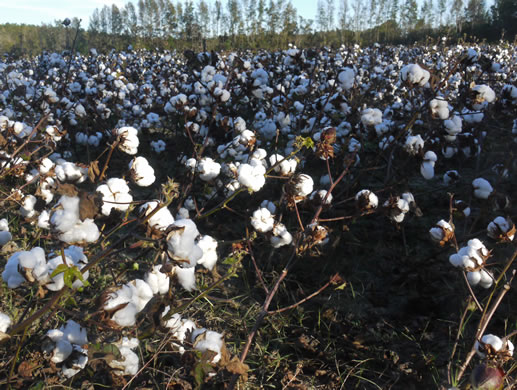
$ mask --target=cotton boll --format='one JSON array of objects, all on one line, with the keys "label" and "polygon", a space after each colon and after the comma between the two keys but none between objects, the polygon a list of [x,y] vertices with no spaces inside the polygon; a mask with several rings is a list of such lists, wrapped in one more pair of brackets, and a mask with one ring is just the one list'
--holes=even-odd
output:
[{"label": "cotton boll", "polygon": [[364,126],[374,126],[379,124],[382,123],[382,113],[379,109],[375,108],[367,108],[361,112],[361,122],[362,122]]},{"label": "cotton boll", "polygon": [[0,332],[1,332],[5,333],[12,323],[12,321],[9,316],[4,313],[0,312]]},{"label": "cotton boll", "polygon": [[472,90],[475,95],[475,103],[473,106],[474,109],[479,109],[483,107],[481,103],[492,103],[495,99],[496,96],[494,91],[487,85],[481,84],[483,85],[477,85],[472,88]]},{"label": "cotton boll", "polygon": [[133,127],[122,127],[115,130],[115,134],[120,137],[120,142],[118,145],[118,147],[121,151],[130,155],[134,155],[137,153],[139,144],[138,134],[138,130]]},{"label": "cotton boll", "polygon": [[480,272],[481,278],[479,282],[479,286],[486,289],[490,288],[493,284],[494,280],[493,277],[490,272],[485,269],[482,269]]},{"label": "cotton boll", "polygon": [[474,191],[474,196],[479,199],[487,199],[491,195],[493,191],[492,187],[488,181],[482,178],[476,178],[472,183],[472,184]]},{"label": "cotton boll", "polygon": [[185,268],[174,266],[174,272],[177,277],[178,281],[183,288],[188,291],[192,291],[196,289],[195,271],[195,267]]},{"label": "cotton boll", "polygon": [[459,115],[455,115],[444,121],[444,124],[447,135],[445,137],[446,141],[452,142],[456,140],[456,136],[462,131],[462,119]]},{"label": "cotton boll", "polygon": [[4,246],[6,244],[10,241],[12,240],[12,236],[10,232],[8,231],[0,231],[0,247]]},{"label": "cotton boll", "polygon": [[120,326],[123,327],[131,326],[135,325],[136,319],[136,315],[138,312],[134,304],[128,303],[125,307],[121,309],[116,311],[113,315],[111,319]]},{"label": "cotton boll", "polygon": [[494,352],[500,351],[505,348],[503,341],[498,336],[491,334],[486,334],[481,339],[481,344],[477,339],[475,343],[475,347],[476,353],[482,358],[486,358],[487,346]]},{"label": "cotton boll", "polygon": [[293,192],[294,196],[304,198],[310,194],[313,190],[314,184],[313,180],[310,175],[304,174],[297,174],[293,179]]},{"label": "cotton boll", "polygon": [[77,374],[81,370],[85,368],[88,361],[88,350],[84,349],[77,345],[73,345],[73,357],[75,353],[75,360],[66,362],[62,367],[62,372],[65,377],[70,378]]},{"label": "cotton boll", "polygon": [[452,184],[459,180],[459,176],[460,177],[457,171],[455,170],[451,170],[446,172],[445,172],[443,176],[443,184],[447,186]]},{"label": "cotton boll", "polygon": [[8,260],[2,273],[2,278],[7,284],[9,288],[17,288],[27,280],[18,272],[19,264],[18,258],[20,254],[16,253],[11,256]]},{"label": "cotton boll", "polygon": [[195,350],[197,350],[201,352],[210,351],[215,353],[215,356],[211,359],[211,363],[215,364],[218,363],[221,358],[221,349],[223,345],[223,335],[217,332],[204,329],[196,329],[192,334],[191,339]]},{"label": "cotton boll", "polygon": [[118,178],[111,178],[104,184],[97,187],[96,191],[103,195],[103,204],[101,210],[102,214],[106,216],[110,215],[112,209],[123,211],[125,211],[129,208],[130,204],[133,200],[132,196],[129,193],[129,188],[125,180]]},{"label": "cotton boll", "polygon": [[292,240],[292,236],[287,230],[284,224],[278,222],[275,225],[272,232],[273,234],[270,239],[271,245],[275,248],[279,248],[279,247],[291,244]]},{"label": "cotton boll", "polygon": [[271,214],[275,214],[276,212],[276,207],[274,203],[268,200],[264,200],[263,202],[262,200],[260,207],[265,208],[267,208],[270,212]]},{"label": "cotton boll", "polygon": [[355,196],[356,203],[358,208],[361,210],[369,210],[377,208],[378,204],[378,198],[372,191],[368,190],[365,189],[358,192]]},{"label": "cotton boll", "polygon": [[203,252],[203,256],[196,263],[201,265],[208,270],[212,270],[215,265],[217,261],[218,257],[216,249],[217,249],[218,243],[214,238],[208,235],[204,235],[199,239],[197,244]]},{"label": "cotton boll", "polygon": [[467,272],[467,279],[469,283],[471,286],[475,286],[479,284],[481,280],[481,273],[478,271]]},{"label": "cotton boll", "polygon": [[432,99],[429,104],[432,116],[444,120],[446,120],[449,116],[448,102],[446,100],[440,99]]},{"label": "cotton boll", "polygon": [[88,176],[88,168],[84,167],[80,167],[73,163],[62,159],[58,159],[55,166],[54,171],[59,181],[64,182],[68,182],[81,183],[85,181]]},{"label": "cotton boll", "polygon": [[173,230],[169,234],[167,238],[167,246],[170,255],[182,262],[182,266],[187,268],[195,266],[198,260],[202,257],[203,253],[200,247],[195,242],[196,238],[200,235],[194,222],[189,219],[182,219],[174,222],[171,226],[173,226]]},{"label": "cotton boll", "polygon": [[73,350],[72,344],[67,340],[63,339],[59,339],[56,343],[51,360],[54,363],[60,363],[67,359],[69,357]]},{"label": "cotton boll", "polygon": [[31,195],[27,195],[22,199],[22,204],[19,210],[21,215],[26,218],[31,218],[36,215],[36,211],[34,209],[35,204],[36,206],[37,199],[35,196]]},{"label": "cotton boll", "polygon": [[45,229],[50,229],[50,214],[48,210],[43,210],[40,214],[38,218],[37,226],[40,228]]},{"label": "cotton boll", "polygon": [[221,169],[221,165],[212,159],[208,157],[203,157],[197,166],[197,170],[199,173],[199,177],[204,181],[210,181],[216,178],[219,174]]},{"label": "cotton boll", "polygon": [[423,149],[424,145],[424,141],[420,135],[413,136],[409,135],[408,135],[405,142],[404,147],[405,150],[411,155],[416,155]]},{"label": "cotton boll", "polygon": [[352,88],[354,84],[355,74],[354,70],[351,68],[345,68],[344,70],[339,73],[338,78],[340,85],[344,90],[348,90]]},{"label": "cotton boll", "polygon": [[270,211],[266,208],[260,208],[255,210],[251,218],[251,223],[254,229],[259,232],[264,233],[269,231],[273,229],[275,221]]},{"label": "cotton boll", "polygon": [[312,201],[316,202],[316,204],[323,204],[326,206],[330,205],[332,202],[333,197],[331,193],[330,193],[326,190],[317,190],[319,191],[314,191],[310,194],[309,199]]},{"label": "cotton boll", "polygon": [[490,222],[487,228],[487,235],[492,238],[497,240],[502,239],[500,240],[505,240],[512,241],[514,237],[515,233],[515,226],[509,218],[505,218],[501,216],[495,218],[492,222]]},{"label": "cotton boll", "polygon": [[[148,223],[152,228],[160,230],[166,230],[170,225],[174,223],[174,218],[167,207],[161,207],[152,217],[148,219]],[[140,207],[140,212],[145,212],[145,216],[149,215],[158,205],[158,201],[151,201],[146,203]]]},{"label": "cotton boll", "polygon": [[155,179],[154,170],[145,157],[140,156],[135,158],[129,163],[129,167],[132,180],[139,186],[144,187],[149,186],[154,183]]},{"label": "cotton boll", "polygon": [[259,160],[251,159],[249,164],[245,163],[239,165],[238,172],[238,177],[237,179],[240,184],[246,187],[251,191],[256,192],[262,188],[265,183],[265,177],[266,169]]},{"label": "cotton boll", "polygon": [[147,272],[144,279],[146,283],[150,286],[152,291],[154,295],[158,294],[162,294],[162,295],[167,293],[169,289],[169,278],[167,274],[159,271],[163,267],[160,265],[155,265],[151,271]]},{"label": "cotton boll", "polygon": [[424,160],[421,165],[420,168],[421,175],[427,180],[433,179],[434,175],[434,170],[435,162],[437,161],[437,157],[435,153],[432,151],[428,151],[424,156]]},{"label": "cotton boll", "polygon": [[401,80],[406,82],[411,85],[425,86],[430,78],[430,73],[426,70],[422,69],[418,64],[410,64],[405,66],[401,69],[400,78]]},{"label": "cotton boll", "polygon": [[450,224],[444,220],[439,220],[433,228],[431,228],[429,232],[432,240],[439,243],[443,245],[446,242],[453,236],[454,230]]},{"label": "cotton boll", "polygon": [[287,176],[292,174],[295,172],[297,165],[297,161],[294,159],[284,159],[283,155],[277,154],[272,154],[269,158],[269,162],[271,166],[275,166],[273,170],[283,176]]},{"label": "cotton boll", "polygon": [[155,153],[159,154],[160,153],[164,151],[166,147],[166,143],[162,140],[159,140],[155,141],[151,141],[151,147]]},{"label": "cotton boll", "polygon": [[112,360],[108,362],[109,366],[114,369],[120,374],[125,375],[134,375],[138,372],[139,366],[139,359],[137,354],[133,350],[137,348],[139,344],[138,339],[124,337],[119,341],[115,343],[118,348],[122,358],[121,360]]}]

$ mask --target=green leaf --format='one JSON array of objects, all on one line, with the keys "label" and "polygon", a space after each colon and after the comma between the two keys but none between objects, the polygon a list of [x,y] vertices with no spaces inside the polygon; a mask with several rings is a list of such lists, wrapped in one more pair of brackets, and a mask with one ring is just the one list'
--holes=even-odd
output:
[{"label": "green leaf", "polygon": [[305,137],[303,141],[303,146],[308,149],[312,149],[314,146],[315,145],[313,139],[310,137]]},{"label": "green leaf", "polygon": [[56,267],[56,268],[52,273],[50,276],[52,278],[60,274],[60,273],[64,273],[69,267],[65,264],[61,264]]}]

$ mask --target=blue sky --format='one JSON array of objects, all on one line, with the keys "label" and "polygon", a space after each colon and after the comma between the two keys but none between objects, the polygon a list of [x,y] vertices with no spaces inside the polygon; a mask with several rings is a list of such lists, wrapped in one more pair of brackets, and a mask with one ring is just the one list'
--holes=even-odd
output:
[{"label": "blue sky", "polygon": [[[82,26],[86,28],[89,22],[89,18],[95,8],[101,8],[105,5],[109,6],[114,3],[119,7],[123,7],[127,0],[0,0],[0,24],[6,23],[31,24],[39,25],[42,23],[51,23],[55,20],[61,20],[67,17],[77,17],[82,19]],[[297,8],[299,14],[306,18],[314,19],[316,11],[317,0],[292,0],[293,5]],[[136,0],[132,2],[136,4]]]}]

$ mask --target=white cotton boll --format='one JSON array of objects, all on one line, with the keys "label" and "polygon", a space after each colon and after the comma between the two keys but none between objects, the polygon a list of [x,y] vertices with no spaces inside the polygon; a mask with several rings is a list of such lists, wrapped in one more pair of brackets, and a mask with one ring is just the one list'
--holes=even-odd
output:
[{"label": "white cotton boll", "polygon": [[462,132],[462,119],[459,115],[455,115],[444,121],[445,131],[446,129],[447,135],[446,134],[445,138],[447,141],[451,142],[455,140],[457,135]]},{"label": "white cotton boll", "polygon": [[167,274],[160,272],[160,269],[163,267],[160,265],[155,265],[151,271],[147,272],[144,279],[146,283],[150,286],[152,291],[154,295],[158,294],[162,294],[162,295],[167,293],[169,289],[169,278]]},{"label": "white cotton boll", "polygon": [[6,218],[2,218],[1,220],[0,218],[0,231],[9,231],[8,222]]},{"label": "white cotton boll", "polygon": [[50,229],[50,214],[48,210],[43,210],[40,214],[38,218],[37,226],[40,228],[45,229]]},{"label": "white cotton boll", "polygon": [[269,162],[271,166],[276,165],[274,169],[275,173],[280,173],[280,175],[285,176],[292,174],[296,171],[297,162],[294,158],[290,159],[284,159],[283,155],[277,154],[272,154],[269,158]]},{"label": "white cotton boll", "polygon": [[401,69],[400,77],[402,81],[407,81],[409,84],[414,85],[425,86],[429,80],[431,74],[426,70],[422,69],[418,64],[408,64]]},{"label": "white cotton boll", "polygon": [[[163,207],[155,213],[150,219],[149,217],[148,223],[151,227],[160,230],[166,230],[170,225],[174,223],[174,218],[167,207]],[[158,205],[158,201],[151,201],[146,203],[140,207],[140,212],[145,212],[146,216],[150,214]]]},{"label": "white cotton boll", "polygon": [[87,344],[87,333],[85,328],[81,327],[78,323],[73,320],[68,320],[66,324],[60,327],[60,331],[64,332],[63,333],[63,337],[72,344],[81,345]]},{"label": "white cotton boll", "polygon": [[304,174],[300,174],[295,177],[293,181],[294,185],[294,192],[295,196],[304,197],[308,196],[313,190],[314,184],[313,180],[310,175]]},{"label": "white cotton boll", "polygon": [[132,196],[129,193],[129,188],[125,180],[118,178],[110,178],[105,185],[103,184],[97,187],[96,191],[101,193],[103,196],[103,204],[101,210],[102,214],[106,216],[110,215],[112,209],[123,211],[125,211],[129,208],[130,204],[133,200]]},{"label": "white cotton boll", "polygon": [[112,360],[108,362],[109,366],[114,369],[120,374],[125,375],[134,375],[138,372],[139,366],[139,359],[137,354],[133,350],[137,348],[139,343],[138,339],[134,338],[128,339],[127,337],[123,337],[120,341],[116,342],[115,344],[118,348],[122,358],[120,361],[116,360]]},{"label": "white cotton boll", "polygon": [[166,149],[166,143],[162,140],[158,140],[156,141],[151,141],[150,145],[154,152],[158,154],[162,152]]},{"label": "white cotton boll", "polygon": [[287,230],[284,224],[280,223],[276,223],[274,227],[272,232],[273,234],[270,239],[271,245],[275,248],[279,248],[279,247],[291,244],[292,240],[292,236]]},{"label": "white cotton boll", "polygon": [[[475,101],[479,104],[484,102],[488,103],[492,103],[495,99],[496,97],[495,93],[492,88],[491,88],[487,85],[482,84],[484,85],[477,85],[472,88],[472,91],[476,94],[476,98]],[[473,107],[476,108],[478,107]]]},{"label": "white cotton boll", "polygon": [[212,358],[211,363],[215,364],[218,363],[221,358],[221,349],[223,345],[223,335],[217,332],[208,330],[204,329],[198,329],[193,332],[191,338],[191,342],[193,343],[194,349],[202,352],[211,351],[217,354]]},{"label": "white cotton boll", "polygon": [[424,145],[424,141],[420,135],[413,136],[409,135],[408,135],[405,142],[404,146],[404,150],[405,150],[411,155],[416,155],[423,149]]},{"label": "white cotton boll", "polygon": [[214,238],[208,235],[204,235],[198,242],[197,244],[202,251],[203,255],[197,262],[197,264],[201,265],[208,270],[212,270],[215,265],[217,261],[218,257],[216,249],[217,249],[218,243]]},{"label": "white cotton boll", "polygon": [[507,234],[512,231],[513,231],[514,225],[510,219],[507,219],[501,216],[497,216],[494,220],[490,222],[487,228],[487,235],[494,239],[499,239],[501,235],[505,235],[508,240],[513,240],[514,236],[514,233]]},{"label": "white cotton boll", "polygon": [[421,175],[427,180],[433,179],[434,175],[434,170],[435,162],[437,161],[437,157],[435,153],[432,151],[427,151],[424,156],[424,160],[421,165],[420,168]]},{"label": "white cotton boll", "polygon": [[472,184],[474,191],[474,196],[479,199],[487,199],[491,195],[493,191],[492,187],[488,181],[482,178],[476,178],[472,183]]},{"label": "white cotton boll", "polygon": [[34,206],[36,205],[37,199],[35,196],[31,195],[27,195],[22,199],[22,204],[19,210],[21,215],[26,218],[32,218],[36,213],[35,209],[34,211]]},{"label": "white cotton boll", "polygon": [[80,183],[84,182],[88,176],[88,168],[84,167],[80,167],[73,163],[62,159],[58,159],[55,166],[54,171],[59,181],[63,182],[67,181],[71,182]]},{"label": "white cotton boll", "polygon": [[80,103],[78,104],[77,104],[74,111],[75,113],[78,117],[85,117],[86,115],[86,111],[84,107]]},{"label": "white cotton boll", "polygon": [[5,333],[12,323],[12,321],[9,316],[4,313],[0,312],[0,332],[1,332]]},{"label": "white cotton boll", "polygon": [[361,112],[361,122],[362,122],[364,126],[374,126],[379,124],[382,123],[382,111],[376,108],[367,108]]},{"label": "white cotton boll", "polygon": [[434,99],[429,102],[431,112],[433,116],[434,117],[438,117],[439,119],[446,120],[449,116],[449,112],[448,103],[446,100],[440,99]]},{"label": "white cotton boll", "polygon": [[343,89],[348,90],[353,87],[354,84],[355,74],[354,70],[351,68],[345,68],[344,70],[339,73],[338,78],[340,85]]},{"label": "white cotton boll", "polygon": [[7,284],[9,288],[16,288],[26,281],[24,277],[18,272],[19,266],[19,260],[18,262],[19,253],[15,253],[9,258],[2,274],[2,278]]},{"label": "white cotton boll", "polygon": [[10,241],[12,240],[12,236],[10,232],[8,231],[0,231],[0,247],[4,246],[6,244]]},{"label": "white cotton boll", "polygon": [[331,193],[330,192],[329,194],[327,190],[317,190],[319,191],[314,191],[310,194],[309,199],[316,202],[321,204],[322,203],[325,205],[330,205],[332,202],[333,197]]},{"label": "white cotton boll", "polygon": [[174,271],[177,277],[177,279],[181,286],[187,291],[192,291],[196,289],[195,269],[194,267],[186,268],[175,266]]},{"label": "white cotton boll", "polygon": [[199,173],[199,177],[204,181],[210,181],[216,178],[219,174],[221,169],[221,165],[212,159],[208,157],[202,158],[197,166],[197,170]]},{"label": "white cotton boll", "polygon": [[53,351],[53,355],[51,359],[52,362],[57,364],[62,362],[68,358],[71,354],[73,350],[72,344],[67,340],[63,339],[61,339],[56,342],[56,345]]},{"label": "white cotton boll", "polygon": [[449,262],[455,267],[463,267],[463,256],[460,255],[456,253],[457,254],[452,254],[449,258]]},{"label": "white cotton boll", "polygon": [[265,149],[261,148],[256,148],[258,149],[254,150],[251,156],[251,158],[259,160],[264,160],[267,156],[267,152]]},{"label": "white cotton boll", "polygon": [[459,173],[455,170],[452,170],[445,172],[443,176],[443,184],[447,186],[459,180]]},{"label": "white cotton boll", "polygon": [[[476,352],[481,358],[485,358],[486,354],[485,345],[489,345],[493,351],[498,352],[506,348],[505,347],[502,339],[495,335],[491,334],[486,334],[481,339],[481,343],[476,340],[475,344],[475,348]],[[507,342],[506,349],[510,350],[510,343],[509,339]],[[513,343],[511,346],[511,351],[510,355],[514,354],[513,353]]]},{"label": "white cotton boll", "polygon": [[144,187],[149,186],[154,183],[155,179],[154,170],[145,157],[139,156],[132,160],[129,164],[129,168],[132,180],[139,186]]},{"label": "white cotton boll", "polygon": [[238,175],[237,179],[240,184],[246,187],[250,190],[254,192],[258,191],[262,188],[265,183],[265,177],[266,169],[259,160],[251,159],[249,164],[245,163],[239,165],[238,171]]},{"label": "white cotton boll", "polygon": [[40,162],[38,169],[40,174],[47,174],[55,165],[49,158],[45,157]]},{"label": "white cotton boll", "polygon": [[440,220],[435,226],[436,227],[431,228],[429,232],[432,240],[436,242],[441,242],[445,239],[449,239],[447,237],[447,233],[449,232],[453,232],[454,230],[450,224],[444,220]]},{"label": "white cotton boll", "polygon": [[135,325],[136,319],[136,315],[138,312],[134,304],[128,303],[125,307],[121,309],[116,311],[113,315],[111,319],[121,327],[126,327]]},{"label": "white cotton boll", "polygon": [[182,266],[187,268],[190,267],[194,267],[202,256],[203,252],[195,242],[196,238],[199,236],[199,232],[194,222],[189,219],[181,219],[176,221],[171,225],[175,228],[179,228],[176,230],[172,230],[168,238],[167,245],[169,252],[171,252],[173,256],[183,261],[188,260],[188,262],[182,262]]},{"label": "white cotton boll", "polygon": [[362,209],[374,209],[378,207],[378,197],[371,191],[366,189],[360,191],[355,195],[355,199],[359,208]]},{"label": "white cotton boll", "polygon": [[479,284],[481,280],[481,273],[478,271],[467,272],[467,279],[469,283],[471,286],[475,286]]},{"label": "white cotton boll", "polygon": [[133,127],[122,127],[115,131],[116,135],[120,136],[120,142],[118,145],[118,147],[121,151],[130,155],[134,155],[137,153],[139,144],[138,130]]},{"label": "white cotton boll", "polygon": [[71,244],[76,243],[89,243],[96,242],[100,236],[100,232],[98,228],[93,219],[88,218],[83,221],[78,221],[72,230],[66,231],[59,236],[60,240],[67,243]]},{"label": "white cotton boll", "polygon": [[79,203],[80,201],[78,197],[71,197],[63,195],[58,202],[58,205],[62,207],[55,210],[52,214],[50,219],[50,223],[60,232],[65,232],[71,230],[76,224],[79,220]]},{"label": "white cotton boll", "polygon": [[62,366],[62,372],[65,377],[70,378],[77,374],[80,371],[85,368],[88,361],[88,350],[84,349],[77,345],[73,345],[73,350],[76,354],[74,361],[68,362]]},{"label": "white cotton boll", "polygon": [[482,269],[480,272],[481,278],[479,282],[479,286],[486,289],[490,288],[493,284],[493,277],[490,272],[485,269]]},{"label": "white cotton boll", "polygon": [[259,232],[264,233],[269,231],[273,229],[275,221],[269,209],[265,208],[260,208],[255,210],[251,218],[251,223],[254,229]]},{"label": "white cotton boll", "polygon": [[135,306],[139,313],[153,297],[153,292],[150,286],[143,280],[139,279],[136,279],[128,283],[132,289],[132,296],[131,301]]}]

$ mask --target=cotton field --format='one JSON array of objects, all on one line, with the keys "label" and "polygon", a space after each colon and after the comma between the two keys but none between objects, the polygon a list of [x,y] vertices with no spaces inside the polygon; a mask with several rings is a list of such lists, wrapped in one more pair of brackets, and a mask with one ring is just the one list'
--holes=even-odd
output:
[{"label": "cotton field", "polygon": [[39,57],[0,61],[0,183],[2,208],[0,223],[2,298],[0,318],[2,384],[22,388],[52,384],[81,388],[201,388],[399,388],[513,388],[513,336],[517,333],[514,288],[517,179],[517,47],[507,43],[450,45],[444,40],[431,46],[353,46],[302,50],[293,46],[277,52],[181,53],[132,50],[102,54],[43,53]]}]

